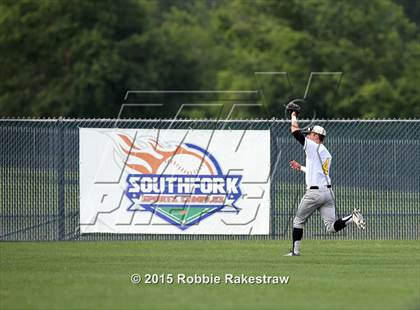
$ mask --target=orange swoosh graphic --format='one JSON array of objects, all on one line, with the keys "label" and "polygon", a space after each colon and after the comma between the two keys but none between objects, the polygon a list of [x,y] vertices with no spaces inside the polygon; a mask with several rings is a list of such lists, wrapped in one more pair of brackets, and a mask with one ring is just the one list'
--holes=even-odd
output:
[{"label": "orange swoosh graphic", "polygon": [[[154,151],[162,157],[160,158],[147,152],[136,146],[134,140],[127,136],[122,134],[118,134],[125,146],[120,145],[123,152],[128,155],[128,158],[126,164],[128,167],[142,174],[156,174],[160,166],[166,161],[170,161],[170,159],[176,155],[180,155],[180,154],[193,156],[202,161],[203,157],[195,153],[190,151],[181,145],[178,146],[174,151],[170,151],[164,150],[162,146],[158,142],[154,140],[149,140],[148,144],[152,147]],[[130,156],[133,156],[146,162],[150,165],[151,169],[146,166],[141,164],[137,164],[129,163]],[[215,174],[214,173],[213,169],[208,161],[204,158],[203,164],[208,168],[211,174]]]}]

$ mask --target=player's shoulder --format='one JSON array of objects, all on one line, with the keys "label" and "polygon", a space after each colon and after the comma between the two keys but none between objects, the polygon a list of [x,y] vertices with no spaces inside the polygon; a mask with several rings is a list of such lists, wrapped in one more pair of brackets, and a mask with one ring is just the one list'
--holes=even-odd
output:
[{"label": "player's shoulder", "polygon": [[324,153],[327,157],[331,157],[331,153],[328,150],[326,146],[322,143],[321,142],[320,149],[320,153]]},{"label": "player's shoulder", "polygon": [[305,138],[305,146],[309,146],[308,147],[317,149],[320,153],[320,151],[326,150],[326,148],[324,144],[322,143],[319,144],[307,138]]},{"label": "player's shoulder", "polygon": [[308,147],[307,146],[312,148],[316,147],[314,148],[318,148],[319,145],[315,142],[307,138],[305,138],[305,142],[304,147]]},{"label": "player's shoulder", "polygon": [[330,153],[324,144],[322,143],[319,144],[307,138],[305,138],[305,141],[304,148],[307,154],[317,154],[315,153],[321,154],[326,156],[324,157],[331,157],[331,155]]}]

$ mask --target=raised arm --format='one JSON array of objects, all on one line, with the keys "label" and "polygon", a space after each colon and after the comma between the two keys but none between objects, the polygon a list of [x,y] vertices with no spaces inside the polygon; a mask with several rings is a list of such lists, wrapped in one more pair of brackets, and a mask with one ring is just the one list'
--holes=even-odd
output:
[{"label": "raised arm", "polygon": [[303,146],[305,142],[305,138],[300,129],[298,123],[297,118],[297,114],[296,112],[292,112],[291,115],[291,127],[290,127],[292,135],[293,135]]},{"label": "raised arm", "polygon": [[292,112],[291,115],[291,131],[292,135],[295,131],[300,131],[300,130],[297,119],[297,114],[296,112]]}]

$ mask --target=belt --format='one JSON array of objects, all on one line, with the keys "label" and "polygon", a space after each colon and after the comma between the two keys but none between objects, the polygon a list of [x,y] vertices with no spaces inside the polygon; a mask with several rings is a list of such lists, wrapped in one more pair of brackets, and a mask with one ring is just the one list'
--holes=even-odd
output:
[{"label": "belt", "polygon": [[[309,189],[319,189],[319,186],[310,186]],[[333,187],[330,185],[325,186],[328,188],[329,188]]]}]

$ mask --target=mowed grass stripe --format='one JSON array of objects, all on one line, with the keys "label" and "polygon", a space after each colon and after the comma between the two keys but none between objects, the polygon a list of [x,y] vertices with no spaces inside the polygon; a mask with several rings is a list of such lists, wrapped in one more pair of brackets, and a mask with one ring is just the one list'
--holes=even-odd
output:
[{"label": "mowed grass stripe", "polygon": [[[178,241],[80,242],[0,243],[0,309],[98,308],[113,309],[279,309],[415,309],[420,307],[420,241],[371,241],[303,240],[303,257],[283,257],[289,248],[291,242],[281,241],[236,241]],[[290,276],[289,285],[179,285],[174,284],[144,285],[132,285],[129,276],[134,273],[143,275],[147,273],[198,274],[219,274],[223,281],[225,273],[253,275],[267,275]]]}]

